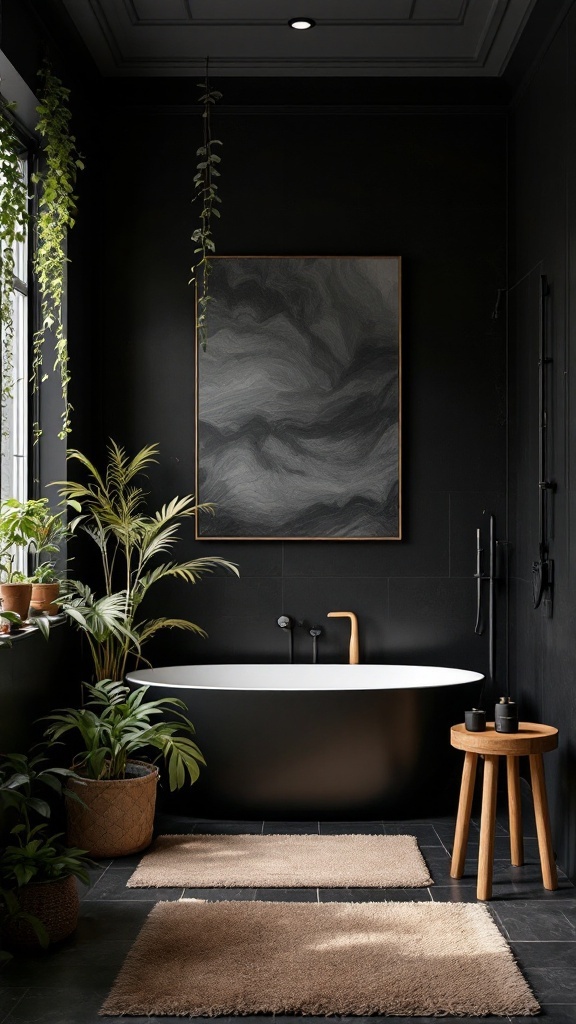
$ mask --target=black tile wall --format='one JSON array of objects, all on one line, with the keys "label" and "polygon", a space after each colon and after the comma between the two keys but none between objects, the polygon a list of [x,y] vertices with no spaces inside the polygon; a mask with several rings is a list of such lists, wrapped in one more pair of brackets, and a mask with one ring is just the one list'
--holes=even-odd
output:
[{"label": "black tile wall", "polygon": [[[574,199],[576,160],[572,139],[576,125],[576,90],[570,68],[576,43],[576,11],[572,5],[515,104],[511,121],[510,238],[512,255],[509,310],[509,451],[510,627],[510,679],[523,716],[559,726],[559,754],[547,757],[546,767],[553,825],[560,862],[572,877],[576,877],[576,744],[576,645],[573,640],[576,605],[574,542],[575,507],[573,488],[574,384],[568,371],[576,353],[574,331],[569,328],[576,294],[572,271],[576,239],[576,205]],[[538,506],[540,473],[538,460],[539,394],[538,384],[540,276],[546,274],[550,288],[546,319],[547,348],[546,381],[546,475],[556,486],[549,498],[548,550],[554,562],[554,597],[551,617],[544,604],[534,610],[532,596],[532,562],[539,558]]]},{"label": "black tile wall", "polygon": [[[339,662],[347,655],[345,628],[324,619],[328,609],[352,609],[360,618],[362,657],[368,660],[425,659],[470,667],[482,661],[466,586],[473,602],[474,582],[440,594],[441,617],[436,614],[427,580],[474,573],[476,509],[491,508],[504,486],[504,424],[502,410],[505,376],[504,324],[491,316],[505,268],[505,118],[500,114],[446,112],[393,114],[309,113],[303,118],[284,110],[257,113],[234,107],[234,84],[230,81],[226,107],[217,112],[219,137],[223,139],[222,216],[217,243],[220,254],[401,254],[403,261],[403,540],[399,542],[194,542],[192,527],[184,532],[182,553],[189,556],[218,553],[239,563],[241,581],[217,578],[189,589],[175,584],[150,600],[150,613],[188,615],[210,633],[207,641],[171,632],[150,649],[153,662],[284,660],[287,644],[274,623],[281,612],[322,625],[321,657]],[[111,278],[102,301],[101,359],[105,381],[101,422],[93,424],[96,450],[110,433],[132,448],[157,439],[161,447],[162,464],[150,477],[151,500],[159,504],[175,493],[187,493],[194,488],[194,386],[193,307],[184,269],[190,264],[190,225],[182,215],[190,201],[188,177],[173,172],[193,162],[198,122],[187,106],[126,108],[121,104],[107,115],[102,147],[102,227]],[[350,152],[358,145],[365,152],[362,189],[346,202]],[[410,625],[410,611],[394,581],[414,580],[407,599],[415,607]],[[299,660],[309,660],[307,637],[295,640]],[[301,153],[307,152],[304,181]]]}]

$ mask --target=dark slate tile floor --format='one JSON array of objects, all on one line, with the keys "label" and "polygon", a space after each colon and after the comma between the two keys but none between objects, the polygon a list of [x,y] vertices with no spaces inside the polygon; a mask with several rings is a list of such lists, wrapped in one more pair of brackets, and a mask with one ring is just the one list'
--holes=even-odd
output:
[{"label": "dark slate tile floor", "polygon": [[[380,900],[475,901],[479,830],[478,820],[472,822],[465,876],[458,882],[450,878],[449,871],[454,825],[452,818],[396,822],[239,822],[203,820],[165,815],[158,817],[157,830],[162,833],[208,832],[218,834],[241,833],[404,833],[416,835],[435,884],[425,889],[225,889],[126,889],[126,883],[141,855],[101,862],[91,872],[90,887],[81,886],[81,919],[75,936],[39,956],[13,959],[0,973],[0,1024],[111,1024],[121,1018],[99,1017],[99,1010],[134,939],[155,901],[185,897],[208,899],[346,900],[351,901]],[[525,822],[525,865],[520,868],[510,867],[506,819],[499,816],[495,852],[493,899],[487,904],[542,1006],[542,1018],[553,1024],[576,1024],[576,887],[560,872],[558,892],[547,892],[542,888],[534,824]],[[386,1024],[406,1024],[406,1017],[366,1018],[330,1018],[337,1024],[357,1024],[364,1020]],[[318,1018],[276,1016],[273,1024],[313,1024]],[[133,1024],[154,1024],[183,1018],[149,1017],[128,1017]],[[504,1018],[467,1018],[468,1024],[484,1024]],[[243,1024],[264,1024],[266,1017],[242,1017]],[[439,1018],[410,1018],[418,1024],[437,1022]],[[515,1017],[516,1024],[535,1020]]]}]

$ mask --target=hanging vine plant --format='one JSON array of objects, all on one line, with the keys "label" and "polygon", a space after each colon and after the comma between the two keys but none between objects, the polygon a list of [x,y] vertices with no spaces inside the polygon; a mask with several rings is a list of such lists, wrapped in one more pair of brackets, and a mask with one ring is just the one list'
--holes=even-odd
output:
[{"label": "hanging vine plant", "polygon": [[212,217],[220,218],[220,212],[217,207],[221,202],[216,179],[221,176],[217,166],[222,160],[212,147],[223,145],[221,141],[212,137],[211,124],[211,108],[223,96],[219,91],[210,88],[207,58],[205,80],[197,86],[204,91],[198,101],[203,104],[203,143],[198,149],[196,155],[200,158],[197,164],[197,172],[194,177],[195,194],[193,201],[199,201],[201,205],[199,226],[192,234],[192,240],[198,244],[193,253],[197,258],[191,269],[191,283],[196,282],[197,296],[196,328],[198,340],[205,351],[207,340],[207,320],[208,306],[211,299],[209,292],[209,278],[211,271],[210,255],[215,253],[216,249],[212,233]]},{"label": "hanging vine plant", "polygon": [[0,322],[2,335],[1,398],[1,428],[3,437],[8,435],[7,411],[14,391],[14,333],[13,306],[15,265],[15,243],[24,241],[28,216],[28,194],[18,154],[22,147],[8,114],[14,105],[0,101]]},{"label": "hanging vine plant", "polygon": [[[40,326],[33,339],[32,374],[34,391],[49,375],[43,371],[43,346],[48,335],[53,335],[55,347],[54,371],[59,373],[63,401],[62,424],[58,437],[65,440],[71,429],[71,407],[68,395],[69,376],[68,343],[63,310],[67,258],[65,245],[68,231],[74,226],[77,200],[74,190],[78,171],[84,169],[84,163],[76,148],[76,139],[70,132],[71,113],[68,104],[70,92],[54,74],[46,61],[38,73],[41,81],[41,98],[37,111],[40,116],[36,129],[42,139],[43,151],[43,167],[32,177],[38,188],[37,245],[33,266],[40,297]],[[34,426],[35,439],[40,435],[41,430],[37,422]]]}]

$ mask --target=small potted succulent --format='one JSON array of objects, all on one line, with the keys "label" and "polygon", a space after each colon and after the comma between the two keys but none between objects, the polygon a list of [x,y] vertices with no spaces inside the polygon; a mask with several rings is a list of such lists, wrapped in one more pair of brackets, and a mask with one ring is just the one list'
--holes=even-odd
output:
[{"label": "small potted succulent", "polygon": [[75,775],[70,769],[49,767],[43,754],[37,753],[31,756],[20,754],[3,755],[0,759],[0,929],[2,945],[11,950],[48,945],[67,937],[76,927],[79,910],[79,899],[75,879],[89,883],[88,868],[92,863],[85,855],[84,850],[67,846],[62,842],[63,834],[52,829],[49,822],[54,797],[61,797],[63,784]]}]

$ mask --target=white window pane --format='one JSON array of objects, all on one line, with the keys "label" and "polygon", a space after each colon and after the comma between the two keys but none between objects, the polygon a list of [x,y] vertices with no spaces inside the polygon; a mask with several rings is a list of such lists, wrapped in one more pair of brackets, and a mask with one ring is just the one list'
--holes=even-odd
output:
[{"label": "white window pane", "polygon": [[[13,351],[13,378],[11,398],[6,403],[1,442],[0,485],[0,495],[3,500],[8,497],[15,497],[24,502],[28,496],[28,299],[27,293],[28,263],[28,238],[23,242],[16,243],[14,248],[15,264],[15,289],[13,295],[13,318],[14,328]],[[26,571],[22,549],[18,549],[19,563],[15,566],[21,571]],[[27,163],[22,159],[21,166],[24,180],[27,180]]]}]

